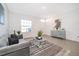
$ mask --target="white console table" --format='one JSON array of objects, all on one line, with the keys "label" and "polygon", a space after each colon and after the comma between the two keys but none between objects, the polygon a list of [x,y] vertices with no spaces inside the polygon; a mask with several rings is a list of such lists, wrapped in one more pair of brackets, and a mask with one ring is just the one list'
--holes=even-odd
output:
[{"label": "white console table", "polygon": [[51,30],[51,35],[52,37],[56,37],[66,39],[66,34],[65,30]]}]

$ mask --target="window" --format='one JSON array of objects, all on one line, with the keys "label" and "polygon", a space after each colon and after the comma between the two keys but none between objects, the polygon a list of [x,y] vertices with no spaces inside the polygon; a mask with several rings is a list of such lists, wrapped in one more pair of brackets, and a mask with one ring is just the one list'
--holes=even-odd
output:
[{"label": "window", "polygon": [[4,24],[4,9],[2,5],[0,3],[0,24]]},{"label": "window", "polygon": [[21,32],[31,32],[32,28],[32,21],[28,20],[26,20],[22,19],[21,22]]}]

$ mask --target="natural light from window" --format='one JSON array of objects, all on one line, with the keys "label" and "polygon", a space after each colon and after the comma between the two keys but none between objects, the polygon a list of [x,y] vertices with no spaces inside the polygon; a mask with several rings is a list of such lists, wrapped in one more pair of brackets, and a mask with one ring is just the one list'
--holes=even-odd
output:
[{"label": "natural light from window", "polygon": [[32,21],[23,19],[21,21],[21,32],[31,32],[32,28]]}]

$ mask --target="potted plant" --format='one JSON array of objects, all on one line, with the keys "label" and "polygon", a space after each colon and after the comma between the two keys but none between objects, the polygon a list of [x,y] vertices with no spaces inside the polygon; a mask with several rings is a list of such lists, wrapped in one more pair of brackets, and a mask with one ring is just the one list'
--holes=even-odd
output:
[{"label": "potted plant", "polygon": [[43,33],[40,29],[40,31],[38,31],[36,39],[41,40],[42,38]]},{"label": "potted plant", "polygon": [[39,38],[40,37],[41,37],[43,33],[41,30],[37,32],[39,33],[37,34]]},{"label": "potted plant", "polygon": [[18,39],[22,39],[23,38],[23,34],[22,36],[21,31],[17,31],[17,33]]},{"label": "potted plant", "polygon": [[21,33],[21,31],[17,31],[18,35],[22,34]]},{"label": "potted plant", "polygon": [[55,24],[56,22],[55,27],[57,31],[60,27],[61,29],[61,21],[58,19],[56,19],[55,22]]}]

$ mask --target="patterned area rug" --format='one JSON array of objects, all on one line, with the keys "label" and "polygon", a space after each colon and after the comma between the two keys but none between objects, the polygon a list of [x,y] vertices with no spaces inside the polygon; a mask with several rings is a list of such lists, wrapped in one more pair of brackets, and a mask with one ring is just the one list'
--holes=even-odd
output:
[{"label": "patterned area rug", "polygon": [[33,41],[31,41],[30,50],[30,55],[33,56],[54,56],[58,54],[62,49],[63,51],[63,48],[59,46],[54,44],[47,41],[44,41],[42,45],[39,45],[42,47],[38,47],[35,45],[33,45]]}]

